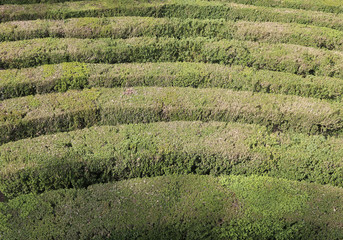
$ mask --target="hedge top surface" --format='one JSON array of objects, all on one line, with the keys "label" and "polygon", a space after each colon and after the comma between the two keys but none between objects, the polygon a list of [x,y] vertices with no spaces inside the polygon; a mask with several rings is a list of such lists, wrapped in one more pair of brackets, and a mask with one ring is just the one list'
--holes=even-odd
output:
[{"label": "hedge top surface", "polygon": [[277,9],[266,7],[261,7],[241,4],[206,1],[190,0],[186,1],[174,0],[166,1],[141,2],[133,1],[117,1],[113,2],[107,1],[97,1],[69,2],[57,4],[17,5],[6,5],[0,6],[1,21],[25,20],[49,18],[50,19],[62,19],[74,17],[104,17],[123,16],[170,17],[193,18],[222,18],[234,20],[242,19],[250,21],[287,22],[293,22],[328,27],[340,30],[343,30],[343,21],[342,14],[335,14],[319,12],[290,9]]},{"label": "hedge top surface", "polygon": [[[83,155],[83,159],[111,158],[115,151],[128,150],[136,152],[152,149],[157,152],[162,151],[184,151],[191,154],[202,153],[209,155],[220,155],[229,160],[234,160],[247,154],[254,160],[253,154],[248,154],[249,150],[257,154],[271,154],[280,159],[287,158],[287,154],[296,156],[298,149],[304,148],[302,153],[311,155],[318,151],[314,157],[323,158],[324,161],[331,161],[335,168],[343,167],[342,160],[343,151],[340,147],[343,142],[343,138],[316,136],[310,136],[298,133],[271,133],[263,126],[250,124],[215,122],[183,121],[175,121],[171,122],[164,122],[144,124],[134,124],[114,126],[97,126],[80,130],[41,136],[30,139],[25,139],[1,145],[0,165],[4,172],[5,166],[12,166],[17,169],[34,164],[39,164],[55,157],[62,158],[74,155]],[[135,146],[134,150],[129,148],[130,143]],[[302,154],[298,153],[299,161]],[[152,146],[148,145],[150,140]],[[160,146],[159,150],[154,148]]]},{"label": "hedge top surface", "polygon": [[[75,111],[92,108],[99,107],[96,103],[97,99],[101,93],[98,89],[89,89],[80,92],[74,91],[67,92],[61,95],[56,94],[29,96],[21,98],[16,98],[3,101],[0,104],[1,121],[1,125],[8,123],[14,123],[22,120],[37,119],[55,115],[62,114],[66,111]],[[113,89],[113,96],[120,95],[121,89]]]},{"label": "hedge top surface", "polygon": [[343,217],[342,213],[343,195],[342,189],[263,177],[248,177],[234,176],[215,178],[208,176],[167,176],[147,179],[136,179],[100,185],[95,185],[83,190],[63,190],[48,192],[38,196],[28,195],[23,195],[6,203],[0,203],[0,231],[5,238],[17,238],[24,235],[31,238],[43,236],[47,238],[87,239],[95,236],[110,239],[122,239],[142,237],[148,239],[159,239],[167,237],[177,239],[184,237],[188,239],[204,239],[213,238],[218,239],[237,238],[268,239],[272,238],[285,239],[338,239],[343,236],[342,225]]},{"label": "hedge top surface", "polygon": [[339,50],[343,50],[343,32],[334,29],[291,23],[265,22],[225,21],[222,19],[190,19],[168,18],[134,17],[112,17],[110,18],[73,18],[65,20],[49,20],[17,21],[2,23],[0,25],[0,41],[10,41],[36,38],[49,37],[84,38],[126,38],[146,36],[147,37],[174,37],[178,38],[197,37],[206,37],[224,39],[250,40],[254,41],[276,43],[286,43],[323,48]]},{"label": "hedge top surface", "polygon": [[[115,152],[130,150],[129,143],[137,142],[134,152],[145,151],[156,146],[161,146],[162,148],[153,150],[158,152],[167,151],[185,151],[189,153],[203,153],[209,155],[221,154],[224,157],[234,160],[236,155],[230,151],[235,151],[239,152],[243,155],[247,152],[249,147],[248,140],[250,134],[262,137],[267,132],[265,128],[257,125],[253,125],[234,123],[212,122],[206,123],[195,121],[196,122],[184,121],[174,121],[172,122],[166,122],[143,124],[134,124],[114,126],[97,126],[90,128],[62,133],[41,136],[36,138],[29,139],[25,139],[5,144],[0,147],[2,153],[0,156],[0,163],[1,173],[6,173],[5,166],[11,165],[13,168],[20,169],[24,167],[42,163],[57,156],[60,158],[81,154],[86,159],[102,158],[106,159],[111,158]],[[148,144],[151,140],[151,146]]]},{"label": "hedge top surface", "polygon": [[[330,138],[326,139],[322,136],[311,136],[295,133],[269,133],[266,128],[260,126],[234,123],[212,122],[207,123],[175,121],[157,123],[114,126],[104,126],[45,136],[8,143],[0,146],[0,166],[2,170],[0,174],[0,189],[8,197],[16,196],[20,193],[38,193],[53,189],[66,188],[81,188],[95,183],[127,179],[136,177],[194,173],[217,175],[222,174],[265,175],[293,180],[312,182],[343,187],[342,138]],[[59,176],[68,175],[62,181]]]},{"label": "hedge top surface", "polygon": [[315,120],[328,126],[342,123],[340,110],[342,105],[338,103],[332,103],[322,100],[292,96],[256,93],[241,91],[238,92],[224,89],[201,89],[170,87],[163,88],[155,87],[137,87],[129,89],[116,88],[110,89],[103,88],[101,89],[94,88],[81,91],[69,91],[65,93],[56,93],[44,95],[29,96],[25,97],[5,100],[0,103],[1,114],[0,125],[13,124],[19,121],[25,121],[47,117],[51,117],[68,112],[94,108],[99,108],[104,109],[113,107],[136,108],[150,108],[161,109],[167,116],[170,111],[181,109],[185,111],[190,111],[198,109],[211,109],[212,114],[222,111],[243,112],[253,115],[257,118],[268,118],[281,120],[281,119],[289,121],[306,118],[309,121]]},{"label": "hedge top surface", "polygon": [[282,0],[284,1],[276,0],[217,0],[215,1],[232,2],[244,4],[250,4],[258,6],[276,7],[287,8],[292,8],[310,10],[322,11],[326,12],[339,13],[343,13],[342,1],[338,0]]},{"label": "hedge top surface", "polygon": [[223,89],[211,89],[142,87],[133,88],[94,89],[87,89],[83,91],[69,91],[65,93],[58,93],[25,97],[5,100],[0,103],[0,119],[1,143],[7,142],[24,138],[62,131],[68,131],[98,125],[114,125],[128,123],[142,123],[162,121],[189,120],[237,122],[258,124],[266,126],[271,131],[294,131],[311,134],[338,135],[342,133],[343,127],[341,104],[336,102],[331,102],[315,99],[281,95],[256,93],[243,91],[239,92]]},{"label": "hedge top surface", "polygon": [[41,4],[52,3],[66,2],[77,1],[82,1],[80,0],[0,0],[0,5],[3,4],[32,4],[43,3]]},{"label": "hedge top surface", "polygon": [[260,69],[287,72],[302,75],[313,75],[343,78],[343,52],[325,50],[289,44],[272,44],[233,40],[216,40],[204,38],[189,38],[185,39],[167,38],[153,38],[144,37],[140,38],[120,39],[115,40],[109,39],[58,39],[50,38],[26,40],[14,42],[4,42],[0,43],[0,67],[7,68],[17,68],[37,66],[37,65],[75,61],[95,63],[151,62],[180,61],[196,62],[219,63],[227,65],[235,64],[252,67]]},{"label": "hedge top surface", "polygon": [[226,66],[218,64],[213,64],[180,62],[170,63],[166,62],[158,63],[139,63],[117,64],[113,65],[107,64],[92,64],[73,62],[60,64],[39,66],[35,68],[17,69],[4,70],[0,71],[0,100],[17,97],[55,92],[63,92],[72,89],[81,89],[95,87],[121,87],[144,86],[158,86],[165,87],[169,86],[182,87],[207,88],[213,87],[247,91],[281,94],[294,95],[341,101],[343,89],[343,80],[338,78],[310,76],[305,77],[287,73],[262,70],[257,70],[240,66]]}]

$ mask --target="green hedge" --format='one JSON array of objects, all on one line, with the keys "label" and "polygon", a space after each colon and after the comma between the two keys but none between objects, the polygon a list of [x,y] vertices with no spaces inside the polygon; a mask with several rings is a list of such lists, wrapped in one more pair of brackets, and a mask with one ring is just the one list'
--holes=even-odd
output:
[{"label": "green hedge", "polygon": [[80,0],[0,0],[0,5],[5,4],[28,4],[45,3],[52,3],[67,2],[78,1],[82,1]]},{"label": "green hedge", "polygon": [[339,0],[282,0],[284,1],[276,0],[217,0],[215,1],[231,2],[243,4],[248,4],[258,6],[272,7],[285,8],[291,8],[308,10],[317,11],[321,11],[333,13],[343,13],[343,9],[342,2]]},{"label": "green hedge", "polygon": [[47,38],[43,39],[26,40],[14,42],[6,42],[0,43],[0,68],[15,68],[30,67],[39,65],[75,61],[94,63],[153,62],[177,61],[219,63],[227,65],[236,64],[261,69],[287,72],[302,75],[313,75],[343,78],[343,55],[339,52],[317,49],[294,45],[261,43],[245,41],[227,40],[223,40],[219,41],[205,38],[189,38],[180,40],[175,38],[137,38],[110,40],[112,39],[64,39]]},{"label": "green hedge", "polygon": [[288,43],[330,49],[343,50],[343,32],[327,28],[308,26],[299,24],[247,22],[241,21],[236,22],[220,20],[209,20],[166,18],[128,17],[117,17],[115,18],[77,18],[64,20],[39,20],[31,21],[9,22],[0,24],[0,41],[8,41],[50,37],[81,38],[113,38],[150,37],[173,37],[177,38],[198,37],[207,37],[223,39],[249,40],[254,41],[276,43]]},{"label": "green hedge", "polygon": [[125,16],[164,17],[194,18],[207,19],[218,19],[222,18],[228,20],[244,20],[249,21],[299,23],[331,28],[339,30],[343,30],[343,19],[340,15],[320,12],[309,12],[301,10],[279,9],[264,7],[252,6],[239,4],[207,1],[187,0],[179,0],[153,1],[140,1],[126,0],[108,1],[91,1],[54,4],[39,4],[8,6],[0,9],[1,22],[19,20],[50,19],[61,19],[81,17],[102,17]]},{"label": "green hedge", "polygon": [[214,87],[238,90],[258,92],[293,95],[297,95],[305,97],[311,97],[341,101],[343,89],[343,80],[338,78],[309,76],[305,77],[287,73],[262,70],[238,66],[227,66],[216,64],[178,62],[174,63],[142,63],[116,64],[112,65],[108,64],[91,64],[73,62],[53,65],[46,65],[33,68],[4,70],[0,71],[0,100],[36,94],[41,94],[53,92],[63,92],[69,89],[79,89],[95,87],[121,87],[144,86],[159,86],[163,87],[170,86],[181,87],[210,88]]},{"label": "green hedge", "polygon": [[25,97],[5,100],[1,102],[0,123],[0,142],[3,143],[18,139],[62,131],[72,130],[91,126],[96,124],[103,125],[112,125],[124,123],[141,123],[161,121],[183,120],[220,121],[234,121],[248,123],[254,123],[267,126],[269,130],[275,131],[280,130],[292,130],[312,134],[320,133],[325,134],[337,134],[341,133],[343,125],[342,107],[341,103],[332,103],[318,99],[304,98],[294,96],[267,94],[219,89],[170,88],[148,87],[134,87],[136,88],[88,89],[81,91],[69,91],[65,93],[58,93]]},{"label": "green hedge", "polygon": [[341,207],[343,203],[343,194],[342,189],[325,186],[295,182],[264,177],[247,177],[235,176],[215,178],[208,176],[169,176],[144,179],[136,179],[108,184],[90,186],[88,189],[77,190],[73,189],[47,192],[41,195],[23,195],[6,203],[0,203],[0,234],[3,239],[167,239],[317,239],[342,239],[343,233],[341,224],[343,220]]},{"label": "green hedge", "polygon": [[205,174],[266,175],[293,180],[313,182],[343,187],[343,161],[342,138],[332,138],[326,139],[322,136],[308,136],[304,134],[287,134],[279,133],[271,134],[263,127],[254,125],[232,124],[213,122],[209,123],[195,122],[171,122],[146,124],[96,127],[77,131],[22,140],[5,144],[0,147],[1,154],[0,159],[0,191],[8,197],[12,198],[20,194],[33,192],[38,193],[53,189],[66,188],[82,188],[95,183],[124,180],[129,178],[158,176],[174,174]]}]

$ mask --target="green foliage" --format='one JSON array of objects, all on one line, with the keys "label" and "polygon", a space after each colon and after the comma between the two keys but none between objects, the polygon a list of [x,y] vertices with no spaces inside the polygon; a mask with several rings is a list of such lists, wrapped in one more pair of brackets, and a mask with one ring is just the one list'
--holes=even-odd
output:
[{"label": "green foliage", "polygon": [[82,89],[86,87],[88,87],[88,79],[90,74],[86,64],[81,64],[77,63],[75,64],[63,64],[62,67],[62,72],[59,80],[55,83],[54,90],[60,92],[64,92],[70,89]]},{"label": "green foliage", "polygon": [[224,0],[218,1],[186,0],[109,0],[87,1],[43,0],[0,0],[0,145],[0,216],[0,239],[321,239],[343,239],[342,219],[343,188],[342,144],[343,114],[341,101],[343,75],[342,35],[343,27],[342,8],[340,0]]},{"label": "green foliage", "polygon": [[32,137],[54,132],[74,130],[95,125],[113,125],[125,123],[143,123],[161,121],[174,121],[179,120],[194,121],[198,120],[205,121],[216,121],[250,123],[264,125],[271,131],[294,131],[311,134],[340,134],[342,130],[342,117],[341,104],[315,99],[292,96],[227,90],[223,89],[203,89],[168,87],[163,88],[155,87],[137,87],[133,88],[102,88],[98,89],[94,88],[81,91],[72,90],[65,93],[56,93],[8,99],[1,102],[0,129],[1,143],[28,137]]},{"label": "green foliage", "polygon": [[[2,110],[0,113],[1,126],[0,131],[3,136],[1,142],[7,142],[19,138],[31,136],[36,136],[51,132],[64,131],[91,126],[99,122],[99,116],[96,101],[100,93],[97,89],[86,89],[81,92],[67,92],[62,98],[55,95],[28,96],[24,99],[15,98],[13,101],[23,101],[19,104],[21,105],[13,106],[12,110],[6,109],[5,105],[1,105]],[[1,104],[5,104],[4,100]]]},{"label": "green foliage", "polygon": [[270,44],[245,41],[227,40],[217,40],[202,38],[190,38],[180,40],[175,38],[132,38],[124,40],[98,39],[94,40],[88,39],[61,39],[47,38],[45,39],[39,39],[0,43],[0,67],[7,68],[18,68],[35,66],[44,64],[57,63],[68,61],[77,61],[91,63],[116,63],[139,62],[164,62],[168,61],[172,62],[181,61],[194,62],[217,63],[228,65],[237,64],[258,69],[286,72],[301,75],[310,75],[325,76],[343,78],[343,56],[338,52],[284,44]]},{"label": "green foliage", "polygon": [[[76,189],[52,191],[36,196],[34,200],[31,195],[24,195],[7,203],[0,203],[0,216],[7,216],[7,220],[0,222],[2,227],[1,236],[6,239],[19,239],[24,236],[28,238],[63,239],[89,239],[95,237],[105,239],[226,239],[335,239],[342,238],[343,233],[338,223],[342,222],[342,215],[331,210],[337,206],[341,206],[343,202],[341,189],[309,184],[279,180],[263,177],[228,177],[214,178],[210,176],[168,176],[146,179],[146,178],[92,186],[87,189],[76,190]],[[272,208],[277,213],[271,213],[269,204],[262,204],[271,200],[275,203]],[[24,222],[20,217],[23,207],[28,214]],[[327,204],[312,205],[318,199]],[[316,217],[324,215],[329,216],[324,220]],[[262,188],[264,194],[258,193]],[[280,201],[280,205],[276,204],[276,200]]]},{"label": "green foliage", "polygon": [[59,20],[39,20],[31,21],[9,22],[0,24],[0,41],[9,41],[48,37],[83,38],[111,38],[115,39],[120,38],[145,37],[173,37],[178,38],[201,37],[207,37],[221,39],[228,39],[247,40],[274,43],[288,43],[314,47],[339,50],[343,50],[342,41],[343,33],[333,29],[297,24],[265,22],[227,21],[214,19],[212,20],[168,18],[132,17],[116,17],[112,18],[74,18],[63,21]]},{"label": "green foliage", "polygon": [[[224,3],[220,1],[171,0],[159,1],[144,1],[122,0],[117,1],[99,0],[101,1],[79,2],[66,2],[62,4],[26,5],[24,7],[17,5],[7,6],[0,11],[2,17],[1,22],[19,20],[47,19],[59,19],[87,17],[102,17],[125,16],[160,17],[192,18],[207,19],[222,19],[235,21],[239,20],[265,22],[274,22],[297,23],[332,28],[338,30],[343,30],[343,21],[340,15],[320,12],[309,12],[295,9],[291,11],[287,9],[244,5],[228,3]],[[237,1],[246,1],[244,0],[234,0]]]},{"label": "green foliage", "polygon": [[34,68],[15,70],[4,70],[0,72],[0,87],[1,99],[11,98],[24,96],[32,94],[42,94],[57,91],[65,91],[71,89],[80,89],[92,87],[108,87],[157,86],[164,87],[168,86],[181,87],[208,88],[226,88],[237,90],[280,94],[295,95],[325,99],[330,99],[340,101],[343,88],[343,80],[337,78],[309,76],[304,77],[293,74],[263,70],[256,70],[252,68],[237,66],[225,66],[217,64],[191,63],[184,62],[170,63],[148,63],[116,64],[112,65],[106,64],[89,64],[73,62],[54,65],[46,65]]},{"label": "green foliage", "polygon": [[28,4],[45,3],[54,3],[65,2],[78,1],[82,1],[80,0],[0,0],[0,4]]},{"label": "green foliage", "polygon": [[281,1],[277,0],[220,0],[218,1],[229,2],[233,2],[243,4],[248,4],[258,6],[274,7],[283,8],[287,8],[302,9],[316,11],[321,11],[333,13],[343,13],[343,9],[342,4],[340,0],[285,0]]},{"label": "green foliage", "polygon": [[[290,214],[299,213],[306,211],[306,204],[309,197],[300,189],[294,187],[294,182],[282,180],[283,179],[266,178],[258,176],[252,176],[248,178],[243,178],[240,176],[231,176],[229,177],[222,177],[222,184],[235,192],[236,196],[240,199],[244,199],[244,204],[248,205],[251,214],[258,215],[264,218],[277,218],[281,216],[286,212]],[[265,209],[267,205],[269,209]],[[277,186],[277,188],[273,187]]]},{"label": "green foliage", "polygon": [[[2,170],[0,176],[0,191],[11,197],[30,192],[38,193],[52,189],[65,188],[81,188],[96,183],[140,177],[157,176],[176,174],[205,174],[218,175],[222,174],[265,175],[293,180],[313,182],[343,187],[342,162],[343,151],[340,147],[343,141],[340,137],[326,139],[320,136],[308,136],[304,134],[294,134],[269,133],[266,128],[254,125],[217,123],[185,122],[171,122],[161,123],[99,127],[23,140],[5,144],[1,146],[0,166]],[[272,199],[269,206],[272,210]]]}]

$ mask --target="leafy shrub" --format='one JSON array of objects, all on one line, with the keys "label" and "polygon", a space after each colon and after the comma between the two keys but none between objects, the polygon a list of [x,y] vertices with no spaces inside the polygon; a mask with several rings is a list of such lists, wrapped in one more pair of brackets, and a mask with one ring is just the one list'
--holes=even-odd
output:
[{"label": "leafy shrub", "polygon": [[102,17],[125,16],[164,17],[211,19],[239,20],[265,22],[274,22],[297,23],[332,28],[338,30],[343,30],[343,21],[340,15],[320,12],[310,12],[299,10],[277,9],[268,7],[264,7],[225,3],[219,1],[167,0],[162,2],[158,1],[140,1],[124,0],[112,1],[102,0],[104,1],[91,2],[65,2],[62,4],[53,4],[35,5],[36,4],[21,6],[17,5],[7,6],[1,10],[1,22],[19,20],[50,19],[60,19],[86,17]]},{"label": "leafy shrub", "polygon": [[42,39],[25,40],[14,42],[6,42],[0,43],[0,67],[7,68],[17,68],[28,67],[46,64],[76,61],[91,63],[117,63],[140,62],[164,62],[168,61],[173,62],[181,61],[194,62],[217,63],[228,65],[236,64],[259,69],[287,72],[300,75],[310,75],[325,76],[343,78],[343,58],[339,52],[315,49],[307,47],[283,44],[271,44],[251,42],[248,41],[224,40],[219,41],[211,39],[201,38],[189,38],[180,40],[175,38],[136,38],[112,40],[110,39],[61,39],[48,38]]},{"label": "leafy shrub", "polygon": [[82,91],[71,90],[65,93],[57,93],[24,97],[5,100],[1,102],[0,123],[0,142],[3,143],[23,138],[37,136],[62,131],[68,131],[98,125],[114,125],[126,123],[143,123],[161,121],[190,120],[235,122],[260,124],[265,126],[271,131],[286,131],[290,130],[310,134],[340,134],[342,130],[342,113],[340,104],[316,99],[304,98],[293,96],[258,93],[220,89],[203,89],[168,87],[163,88],[155,87],[135,87],[128,90],[121,88],[114,88],[86,89]]},{"label": "leafy shrub", "polygon": [[182,122],[161,123],[98,127],[72,132],[46,136],[9,143],[1,146],[0,166],[2,170],[0,177],[0,191],[11,197],[15,196],[21,193],[39,193],[50,189],[67,188],[81,188],[95,183],[139,177],[156,176],[175,174],[206,174],[217,175],[221,174],[266,175],[293,180],[315,182],[343,187],[341,138],[334,138],[326,139],[321,136],[308,136],[304,134],[277,133],[271,134],[263,127],[253,125],[220,123]]},{"label": "leafy shrub", "polygon": [[[264,177],[227,177],[215,178],[208,176],[189,176],[169,176],[145,179],[136,179],[107,184],[91,186],[87,189],[75,190],[76,189],[53,191],[36,196],[30,194],[21,196],[6,203],[0,203],[0,226],[1,236],[7,239],[29,238],[60,239],[87,239],[96,237],[106,239],[206,239],[340,239],[343,235],[340,225],[343,219],[341,215],[331,210],[342,205],[342,190],[338,188],[280,180]],[[271,202],[274,212],[270,211],[270,205],[265,203]],[[260,192],[261,188],[264,194]]]},{"label": "leafy shrub", "polygon": [[326,48],[332,50],[343,50],[342,42],[343,32],[326,28],[297,24],[264,22],[228,21],[213,19],[190,19],[168,18],[132,17],[115,17],[113,18],[74,18],[63,21],[59,20],[39,20],[31,21],[9,22],[0,24],[0,41],[9,41],[48,37],[83,38],[111,38],[115,39],[120,38],[145,37],[173,37],[178,38],[201,37],[207,37],[221,39],[226,39],[247,40],[274,43],[287,43],[322,48]]},{"label": "leafy shrub", "polygon": [[238,66],[225,66],[217,64],[191,63],[184,62],[168,63],[145,63],[117,64],[113,65],[107,64],[91,64],[72,62],[53,65],[46,65],[34,68],[9,70],[4,70],[0,72],[0,99],[4,99],[36,94],[50,93],[56,91],[65,91],[71,89],[80,89],[94,87],[119,87],[146,86],[158,86],[165,87],[169,86],[180,87],[209,88],[227,88],[237,90],[280,94],[295,95],[325,99],[330,99],[340,101],[343,88],[343,80],[337,78],[309,76],[305,77],[287,73],[263,70],[257,70],[250,68]]},{"label": "leafy shrub", "polygon": [[274,7],[283,8],[287,8],[302,9],[316,11],[321,11],[333,13],[343,13],[343,9],[340,1],[338,0],[298,0],[297,1],[291,0],[277,1],[279,0],[221,0],[219,1],[228,2],[233,2],[243,4],[248,4],[258,6]]}]

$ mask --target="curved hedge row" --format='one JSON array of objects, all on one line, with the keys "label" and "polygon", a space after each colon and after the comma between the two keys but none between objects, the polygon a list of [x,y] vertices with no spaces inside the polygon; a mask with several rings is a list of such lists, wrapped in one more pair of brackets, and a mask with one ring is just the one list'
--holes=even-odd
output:
[{"label": "curved hedge row", "polygon": [[322,100],[292,96],[256,93],[218,89],[171,88],[145,87],[137,87],[125,89],[120,88],[108,89],[88,89],[81,91],[69,91],[65,93],[58,93],[25,97],[5,100],[0,103],[0,142],[3,143],[23,138],[87,127],[97,124],[104,125],[112,125],[124,123],[144,123],[148,122],[181,120],[222,121],[234,121],[248,123],[254,123],[267,126],[269,130],[275,131],[280,130],[292,130],[312,134],[338,134],[342,132],[343,120],[341,103],[332,103]]},{"label": "curved hedge row", "polygon": [[80,0],[0,0],[0,5],[5,4],[29,4],[46,3],[44,4],[51,3],[68,2],[77,1],[82,1]]},{"label": "curved hedge row", "polygon": [[313,182],[343,187],[343,151],[341,147],[343,143],[343,139],[337,138],[326,139],[322,136],[309,136],[302,134],[271,134],[263,127],[254,125],[232,124],[213,122],[209,123],[193,122],[170,122],[119,126],[115,127],[105,126],[23,140],[13,142],[0,146],[0,165],[1,169],[0,178],[0,191],[11,198],[20,194],[33,192],[38,193],[53,189],[66,188],[82,188],[96,183],[122,180],[131,178],[177,174],[206,174],[265,175],[293,180]]},{"label": "curved hedge row", "polygon": [[282,0],[284,1],[276,0],[216,0],[214,1],[233,2],[243,4],[248,4],[258,6],[274,7],[283,8],[291,8],[309,10],[317,11],[321,11],[335,13],[343,13],[343,9],[342,2],[339,0],[295,0],[297,1],[291,0]]},{"label": "curved hedge row", "polygon": [[9,22],[0,24],[0,41],[8,41],[50,37],[81,38],[113,38],[150,37],[173,37],[177,38],[198,37],[200,36],[212,38],[246,40],[275,43],[286,43],[330,49],[343,50],[343,32],[327,28],[316,27],[297,24],[246,22],[241,21],[237,22],[220,20],[210,20],[167,18],[125,17],[117,17],[115,18],[77,18],[64,20],[42,20]]},{"label": "curved hedge row", "polygon": [[341,101],[343,89],[343,80],[338,78],[307,76],[305,77],[287,73],[262,70],[238,66],[227,66],[216,64],[177,62],[173,63],[141,63],[117,64],[113,65],[107,64],[90,64],[84,63],[73,62],[53,65],[46,65],[33,68],[4,70],[0,71],[0,100],[17,97],[54,92],[62,92],[72,89],[79,89],[95,87],[120,87],[143,86],[159,86],[164,87],[168,86],[181,87],[208,88],[213,87],[247,91],[293,95],[297,95],[305,97],[311,97]]},{"label": "curved hedge row", "polygon": [[261,43],[245,41],[227,40],[215,41],[217,40],[202,38],[179,39],[173,38],[137,38],[110,40],[112,39],[61,39],[48,38],[42,39],[25,40],[14,42],[4,42],[0,43],[0,68],[13,68],[30,67],[38,65],[64,62],[77,61],[92,63],[152,62],[181,61],[219,63],[230,65],[234,64],[268,70],[288,72],[301,75],[313,75],[335,77],[343,78],[343,55],[341,52],[329,51],[294,45]]},{"label": "curved hedge row", "polygon": [[37,196],[31,195],[23,195],[6,203],[0,203],[0,234],[5,239],[20,239],[24,237],[31,239],[90,239],[94,238],[111,239],[248,239],[342,239],[343,233],[341,224],[343,220],[341,207],[343,203],[343,194],[342,189],[325,186],[295,182],[264,177],[247,177],[235,176],[216,178],[209,176],[167,176],[158,178],[138,179],[107,184],[91,186],[87,189],[77,190],[73,189],[48,192]]},{"label": "curved hedge row", "polygon": [[343,20],[342,16],[337,14],[289,9],[278,9],[267,7],[252,6],[241,4],[230,3],[187,0],[170,0],[161,2],[157,1],[148,2],[144,1],[119,0],[117,1],[93,1],[75,2],[59,4],[39,4],[10,6],[0,7],[1,22],[19,20],[50,19],[61,19],[81,17],[102,17],[125,16],[164,17],[190,18],[211,19],[223,19],[236,21],[240,20],[266,22],[276,22],[297,23],[331,28],[343,31]]}]

